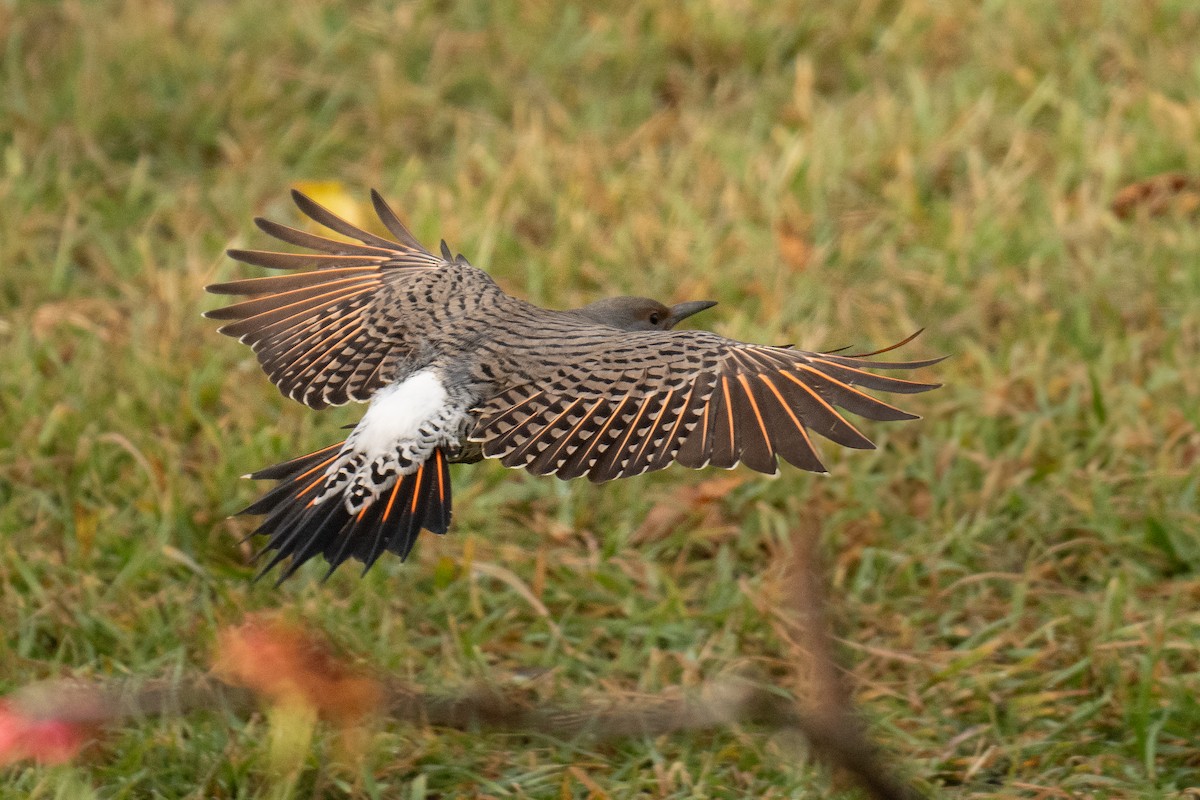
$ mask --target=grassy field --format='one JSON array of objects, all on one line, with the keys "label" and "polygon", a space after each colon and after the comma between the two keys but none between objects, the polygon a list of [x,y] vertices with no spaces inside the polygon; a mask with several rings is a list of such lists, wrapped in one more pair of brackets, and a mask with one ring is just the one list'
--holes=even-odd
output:
[{"label": "grassy field", "polygon": [[[1169,170],[1200,176],[1200,11],[1193,2],[657,2],[566,8],[547,2],[286,4],[73,1],[0,3],[0,691],[52,676],[148,676],[208,663],[216,631],[251,610],[284,608],[366,662],[435,690],[534,674],[543,694],[563,700],[687,685],[748,668],[804,695],[779,605],[793,532],[819,529],[842,651],[859,708],[902,772],[934,797],[1181,797],[1200,782],[1200,237],[1194,192],[1121,220],[1108,207],[1123,185]],[[516,294],[559,308],[619,293],[721,301],[695,323],[738,338],[819,348],[883,346],[926,326],[906,355],[952,357],[928,373],[947,386],[907,402],[923,421],[864,427],[881,446],[871,454],[825,451],[831,475],[669,471],[600,487],[533,478],[487,463],[455,469],[456,525],[446,538],[423,537],[407,565],[385,559],[362,581],[348,568],[322,586],[316,563],[280,588],[251,581],[246,520],[226,520],[259,490],[238,475],[335,440],[360,407],[315,414],[277,395],[244,347],[215,333],[204,284],[255,273],[225,258],[224,248],[267,244],[250,222],[257,213],[297,224],[286,192],[302,182],[360,201],[377,186],[430,245],[442,237]],[[394,726],[383,728],[357,773],[331,765],[331,739],[319,736],[296,796],[429,797],[850,797],[855,793],[788,741],[751,728],[605,744]],[[5,768],[0,797],[274,797],[262,722],[212,714],[131,726],[76,766]],[[549,609],[546,618],[509,584],[470,570],[472,562],[507,568]]]}]

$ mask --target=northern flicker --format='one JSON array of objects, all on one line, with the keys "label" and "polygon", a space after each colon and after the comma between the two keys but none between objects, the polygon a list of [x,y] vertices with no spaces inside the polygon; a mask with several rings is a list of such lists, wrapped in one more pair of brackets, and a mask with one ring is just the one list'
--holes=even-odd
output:
[{"label": "northern flicker", "polygon": [[264,371],[283,394],[316,410],[355,401],[370,404],[346,440],[250,475],[278,483],[242,513],[266,516],[254,533],[268,536],[265,551],[275,551],[263,573],[290,557],[280,581],[317,554],[333,569],[351,557],[370,567],[386,549],[406,559],[421,528],[444,534],[451,519],[450,463],[492,458],[533,473],[601,482],[658,470],[676,462],[688,468],[745,466],[763,473],[776,473],[778,456],[803,470],[825,471],[810,435],[812,431],[847,448],[875,447],[838,409],[878,422],[917,418],[861,390],[915,394],[938,386],[876,374],[871,370],[910,370],[934,364],[941,359],[901,362],[870,360],[881,352],[849,355],[743,343],[701,330],[672,330],[679,321],[715,303],[695,300],[668,307],[651,299],[619,296],[567,311],[546,310],[507,294],[490,277],[442,244],[440,256],[423,248],[378,193],[372,192],[373,207],[394,241],[353,226],[299,192],[292,192],[298,208],[315,221],[355,242],[335,240],[262,219],[254,220],[264,233],[313,253],[229,250],[233,260],[290,273],[210,285],[208,292],[252,298],[205,314],[227,323],[219,330],[252,347]]}]

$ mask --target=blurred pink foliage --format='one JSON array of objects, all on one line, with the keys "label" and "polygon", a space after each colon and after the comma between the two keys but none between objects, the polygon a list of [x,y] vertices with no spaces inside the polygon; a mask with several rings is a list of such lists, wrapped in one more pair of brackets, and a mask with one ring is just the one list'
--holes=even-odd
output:
[{"label": "blurred pink foliage", "polygon": [[0,700],[0,765],[7,765],[21,760],[30,759],[46,764],[59,764],[71,760],[96,736],[95,726],[84,722],[34,714],[7,700]]}]

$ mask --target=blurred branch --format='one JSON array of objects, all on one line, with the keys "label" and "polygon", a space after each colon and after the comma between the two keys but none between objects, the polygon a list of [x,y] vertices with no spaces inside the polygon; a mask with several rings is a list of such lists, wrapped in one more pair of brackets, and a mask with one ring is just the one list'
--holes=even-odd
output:
[{"label": "blurred branch", "polygon": [[430,694],[393,679],[378,679],[336,653],[322,637],[297,625],[269,617],[255,617],[220,632],[218,653],[213,674],[184,674],[160,680],[91,683],[75,680],[52,681],[23,688],[0,702],[0,762],[22,758],[59,759],[73,755],[104,728],[147,717],[172,716],[215,710],[237,715],[248,714],[260,706],[306,708],[346,730],[357,729],[368,716],[383,714],[395,721],[461,729],[493,729],[568,738],[584,736],[603,739],[633,736],[652,736],[741,725],[796,732],[808,740],[816,756],[845,771],[874,799],[907,800],[920,796],[886,769],[853,711],[850,694],[835,655],[814,530],[796,535],[793,560],[786,573],[787,598],[783,632],[797,654],[797,669],[812,681],[812,709],[803,709],[779,688],[738,678],[713,681],[692,694],[673,689],[656,695],[634,695],[571,707],[531,702],[517,693],[490,687],[446,694]]},{"label": "blurred branch", "polygon": [[[575,707],[531,703],[493,688],[473,689],[461,693],[429,694],[400,683],[384,684],[384,715],[397,722],[461,729],[487,729],[535,733],[562,737],[589,736],[603,739],[630,736],[651,736],[749,723],[772,729],[792,728],[820,739],[828,738],[819,727],[790,708],[778,691],[740,680],[712,682],[693,695],[672,691],[657,695],[638,695]],[[109,726],[151,717],[182,716],[201,711],[218,711],[242,716],[260,706],[260,693],[207,675],[141,681],[91,682],[71,679],[42,682],[20,689],[6,699],[9,705],[31,719],[49,719],[92,726]]]},{"label": "blurred branch", "polygon": [[783,619],[789,638],[799,658],[803,659],[812,687],[811,709],[798,727],[820,756],[849,773],[870,796],[879,800],[909,800],[923,795],[897,778],[879,757],[878,749],[867,739],[865,727],[854,711],[850,691],[835,653],[832,626],[829,618],[823,566],[819,548],[819,528],[815,525],[804,525],[793,536],[793,557],[785,579],[789,596],[785,605],[792,610],[792,617]]}]

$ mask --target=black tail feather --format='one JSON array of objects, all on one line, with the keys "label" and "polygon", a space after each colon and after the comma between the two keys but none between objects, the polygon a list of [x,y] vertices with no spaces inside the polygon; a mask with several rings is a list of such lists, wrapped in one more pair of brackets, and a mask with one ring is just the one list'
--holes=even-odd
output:
[{"label": "black tail feather", "polygon": [[442,450],[438,449],[433,452],[432,458],[435,463],[434,480],[431,484],[431,490],[434,494],[430,507],[432,511],[427,516],[426,528],[437,534],[445,534],[450,526],[452,509],[451,500],[451,489],[449,469],[449,463]]},{"label": "black tail feather", "polygon": [[288,477],[293,477],[313,467],[329,463],[338,454],[343,443],[340,442],[309,454],[261,469],[247,476],[254,480],[263,480],[267,479],[278,480]]},{"label": "black tail feather", "polygon": [[[411,482],[410,476],[404,476],[395,483],[386,498],[382,497],[369,507],[360,522],[362,532],[358,537],[352,537],[350,545],[353,549],[352,556],[364,564],[363,575],[371,567],[385,549],[389,538],[386,522],[392,515],[392,510],[397,499],[406,495],[406,484]],[[391,536],[399,535],[399,530],[391,532]]]},{"label": "black tail feather", "polygon": [[407,487],[406,498],[411,497],[407,510],[407,517],[401,525],[397,535],[389,543],[389,549],[405,560],[412,547],[419,532],[420,527],[416,520],[424,518],[418,515],[423,513],[425,504],[423,500],[427,488],[431,482],[425,479],[425,475],[420,472],[412,474],[413,481],[411,487]]},{"label": "black tail feather", "polygon": [[272,516],[293,505],[282,501],[289,499],[297,499],[297,485],[308,481],[300,491],[310,494],[315,493],[315,487],[322,482],[322,470],[335,460],[341,445],[340,443],[307,455],[260,470],[247,476],[253,480],[272,479],[280,482],[257,501],[239,512],[238,515],[268,515],[268,519],[264,520],[263,526],[270,524]]},{"label": "black tail feather", "polygon": [[323,503],[313,506],[311,511],[302,522],[297,525],[297,529],[302,535],[293,547],[289,548],[280,547],[279,551],[268,566],[264,568],[264,573],[278,562],[278,557],[286,552],[291,556],[289,563],[282,570],[275,584],[277,586],[293,574],[305,562],[316,554],[322,541],[346,527],[346,519],[348,515],[338,498],[327,498]]},{"label": "black tail feather", "polygon": [[417,473],[418,477],[413,496],[414,502],[412,506],[408,525],[402,542],[397,542],[398,547],[395,551],[402,561],[406,560],[414,545],[420,530],[420,526],[416,521],[425,519],[430,503],[430,490],[434,484],[432,470],[425,472]]},{"label": "black tail feather", "polygon": [[400,477],[394,486],[356,514],[349,513],[340,497],[331,497],[314,504],[324,480],[324,468],[336,458],[340,444],[254,472],[250,478],[278,480],[278,484],[239,514],[264,515],[262,522],[250,536],[264,535],[269,538],[255,560],[272,553],[256,580],[288,560],[278,579],[278,584],[292,575],[302,564],[320,554],[330,564],[326,579],[339,565],[352,558],[364,563],[364,574],[386,549],[406,560],[423,528],[442,535],[448,530],[451,517],[451,496],[447,457],[438,448],[416,472]]}]

